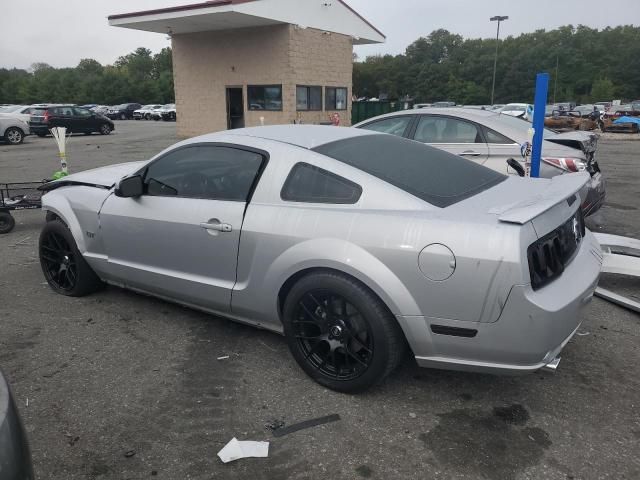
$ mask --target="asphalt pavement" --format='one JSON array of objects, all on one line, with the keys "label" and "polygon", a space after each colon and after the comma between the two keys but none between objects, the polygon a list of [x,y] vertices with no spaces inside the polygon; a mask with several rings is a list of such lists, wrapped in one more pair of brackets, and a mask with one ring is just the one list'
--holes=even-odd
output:
[{"label": "asphalt pavement", "polygon": [[[564,350],[558,372],[505,377],[420,369],[410,357],[385,383],[361,395],[331,393],[313,382],[296,366],[282,337],[113,287],[85,298],[68,298],[53,293],[45,283],[37,258],[37,239],[44,220],[41,211],[16,212],[16,230],[0,237],[0,365],[12,384],[27,429],[38,479],[321,479],[599,479],[640,479],[640,316],[596,298],[586,311],[580,331]],[[601,140],[598,157],[608,181],[608,203],[588,224],[594,230],[640,238],[640,141]],[[148,158],[177,141],[174,123],[121,121],[112,136],[73,136],[67,151],[71,171]],[[23,146],[0,145],[0,181],[30,181],[48,177],[59,167],[53,138],[28,137]],[[215,454],[232,438],[270,441],[269,457],[222,464]],[[341,420],[276,438],[266,426],[283,423],[287,425],[338,413]],[[608,288],[637,297],[640,292],[640,279],[602,279]]]}]

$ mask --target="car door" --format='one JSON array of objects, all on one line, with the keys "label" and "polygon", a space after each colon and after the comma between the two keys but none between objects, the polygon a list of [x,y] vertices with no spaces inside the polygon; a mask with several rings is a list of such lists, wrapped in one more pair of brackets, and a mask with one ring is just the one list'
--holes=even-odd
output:
[{"label": "car door", "polygon": [[424,114],[419,116],[413,136],[415,140],[466,158],[482,165],[487,161],[489,151],[479,126],[473,122],[441,115],[428,115]]},{"label": "car door", "polygon": [[78,123],[74,115],[73,107],[69,106],[64,106],[62,107],[58,107],[54,109],[54,123],[56,127],[65,127],[67,130],[67,132],[78,132]]},{"label": "car door", "polygon": [[95,114],[86,109],[82,108],[74,107],[75,121],[77,122],[76,131],[91,132],[98,130],[97,119]]},{"label": "car door", "polygon": [[107,257],[107,278],[120,284],[223,313],[230,310],[231,293],[236,280],[237,257],[241,230],[247,202],[266,161],[266,154],[245,148],[208,144],[200,144],[176,149],[151,163],[143,173],[145,193],[138,198],[121,198],[111,194],[100,211],[100,229]]},{"label": "car door", "polygon": [[520,150],[520,145],[504,135],[494,130],[487,127],[483,127],[484,133],[489,149],[489,157],[485,165],[487,167],[505,174],[517,174],[514,170],[507,165],[507,160],[512,158],[520,162],[523,161]]}]

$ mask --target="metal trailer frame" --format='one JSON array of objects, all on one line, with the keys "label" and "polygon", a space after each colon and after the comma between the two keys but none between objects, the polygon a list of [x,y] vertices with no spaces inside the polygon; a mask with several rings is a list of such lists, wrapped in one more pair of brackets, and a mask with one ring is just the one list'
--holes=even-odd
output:
[{"label": "metal trailer frame", "polygon": [[[640,278],[640,240],[619,236],[606,234],[594,233],[594,235],[600,244],[602,249],[603,257],[602,272],[616,274],[632,276]],[[613,303],[638,313],[640,313],[640,302],[631,299],[602,288],[598,287],[595,292],[596,295]]]}]

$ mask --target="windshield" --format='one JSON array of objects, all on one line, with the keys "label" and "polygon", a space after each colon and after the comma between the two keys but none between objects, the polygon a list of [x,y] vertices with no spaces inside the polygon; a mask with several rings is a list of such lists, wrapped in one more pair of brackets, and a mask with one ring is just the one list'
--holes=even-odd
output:
[{"label": "windshield", "polygon": [[431,204],[443,208],[454,204],[479,193],[505,180],[506,176],[463,158],[418,142],[395,136],[382,134],[375,134],[348,138],[317,147],[314,151],[348,164],[389,183]]}]

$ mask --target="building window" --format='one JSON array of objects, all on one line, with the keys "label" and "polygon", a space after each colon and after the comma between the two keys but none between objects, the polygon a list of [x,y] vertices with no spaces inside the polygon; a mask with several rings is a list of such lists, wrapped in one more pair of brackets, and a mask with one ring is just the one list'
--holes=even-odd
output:
[{"label": "building window", "polygon": [[266,85],[262,86],[247,86],[249,111],[250,110],[282,111],[282,85]]},{"label": "building window", "polygon": [[325,95],[326,99],[325,110],[347,110],[347,88],[331,87],[326,87],[326,91]]},{"label": "building window", "polygon": [[297,100],[296,102],[298,111],[322,111],[322,87],[318,86],[297,86]]}]

